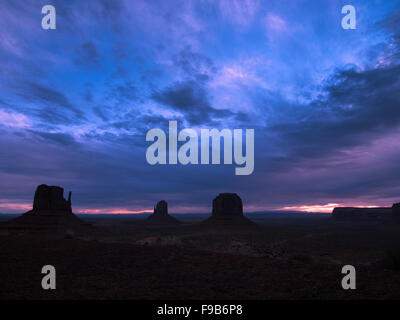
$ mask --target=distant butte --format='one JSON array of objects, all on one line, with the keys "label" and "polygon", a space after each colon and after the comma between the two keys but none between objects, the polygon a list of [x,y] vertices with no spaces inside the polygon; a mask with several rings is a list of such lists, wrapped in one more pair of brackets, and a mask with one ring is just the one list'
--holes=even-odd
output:
[{"label": "distant butte", "polygon": [[154,208],[154,210],[153,214],[148,217],[147,220],[148,223],[156,225],[165,225],[178,224],[179,222],[178,220],[168,214],[168,203],[164,200],[162,200],[158,202]]},{"label": "distant butte", "polygon": [[89,225],[77,217],[72,213],[71,200],[71,192],[69,192],[68,201],[64,197],[64,189],[57,186],[49,186],[42,184],[37,187],[35,192],[32,210],[25,213],[21,216],[6,222],[6,227],[9,231],[22,232],[60,232],[73,231],[89,226]]},{"label": "distant butte", "polygon": [[243,208],[242,199],[235,193],[221,193],[213,200],[212,207],[212,216],[203,222],[203,224],[229,225],[250,225],[254,224],[251,220],[247,219],[243,214]]},{"label": "distant butte", "polygon": [[399,222],[400,222],[400,203],[396,203],[392,205],[392,217],[394,221]]},{"label": "distant butte", "polygon": [[337,207],[333,209],[332,216],[333,220],[340,221],[400,221],[400,203],[396,203],[391,207],[364,208],[354,207]]}]

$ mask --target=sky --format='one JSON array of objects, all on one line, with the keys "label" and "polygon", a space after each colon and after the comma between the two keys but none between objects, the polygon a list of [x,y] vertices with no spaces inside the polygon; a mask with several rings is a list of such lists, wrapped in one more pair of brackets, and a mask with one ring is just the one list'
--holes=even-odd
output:
[{"label": "sky", "polygon": [[[396,0],[374,1],[329,1],[295,0],[286,2],[269,0],[146,0],[98,0],[78,1],[2,0],[0,4],[0,213],[23,212],[31,208],[35,188],[40,184],[57,185],[72,193],[73,210],[78,213],[133,213],[150,211],[158,200],[166,199],[171,213],[211,212],[212,198],[223,192],[235,192],[242,198],[245,211],[280,210],[329,211],[336,206],[389,206],[400,200],[400,2]],[[178,128],[255,129],[255,166],[252,175],[238,176],[234,174],[234,165],[150,165],[146,160],[146,132],[154,128],[167,129],[169,120],[178,120]],[[45,30],[41,28],[42,6],[52,4],[56,10],[56,30]],[[348,4],[355,6],[357,23],[354,30],[341,28],[342,7]]]}]

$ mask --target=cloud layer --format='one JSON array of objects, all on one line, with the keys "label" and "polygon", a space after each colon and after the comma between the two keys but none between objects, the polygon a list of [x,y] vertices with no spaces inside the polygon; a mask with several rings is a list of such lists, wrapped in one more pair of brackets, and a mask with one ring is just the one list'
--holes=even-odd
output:
[{"label": "cloud layer", "polygon": [[[400,200],[400,144],[400,3],[394,0],[371,4],[360,1],[355,2],[358,20],[356,30],[342,30],[341,25],[341,1],[295,1],[283,6],[279,1],[246,0],[192,1],[52,1],[44,3],[33,1],[1,2],[0,7],[0,113],[0,212],[18,212],[29,205],[36,185],[43,183],[60,185],[73,192],[74,210],[84,212],[137,212],[150,209],[157,200],[166,199],[174,212],[208,212],[213,197],[221,192],[237,192],[242,198],[248,211],[285,208],[330,208],[330,204],[355,205],[387,205]],[[147,129],[168,127],[168,120],[178,120],[179,128],[255,128],[255,170],[251,176],[234,176],[234,166],[150,166],[145,159]],[[41,30],[41,6],[53,3],[57,13],[57,30]]]}]

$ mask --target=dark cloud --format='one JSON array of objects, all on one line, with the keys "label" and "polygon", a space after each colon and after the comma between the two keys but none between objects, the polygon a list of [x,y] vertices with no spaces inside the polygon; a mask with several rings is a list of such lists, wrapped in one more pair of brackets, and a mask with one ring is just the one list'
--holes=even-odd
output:
[{"label": "dark cloud", "polygon": [[137,97],[137,89],[132,83],[128,82],[124,84],[126,85],[119,85],[117,88],[117,90],[120,96],[121,97],[125,99],[131,100],[135,100]]},{"label": "dark cloud", "polygon": [[124,121],[113,123],[114,127],[121,127],[127,130],[131,130],[133,129],[140,135],[142,140],[145,141],[145,135],[147,131],[153,128],[162,128],[167,130],[170,118],[169,120],[160,115],[156,114],[139,114],[129,113],[124,115]]},{"label": "dark cloud", "polygon": [[60,106],[73,111],[76,113],[79,113],[79,111],[71,105],[65,95],[55,90],[39,84],[32,82],[25,82],[24,91],[19,94],[27,99],[30,99],[46,101],[50,103],[53,103]]},{"label": "dark cloud", "polygon": [[84,43],[83,43],[76,52],[77,57],[76,58],[75,62],[79,65],[95,65],[100,68],[100,56],[98,51],[93,41],[88,41]]},{"label": "dark cloud", "polygon": [[167,106],[169,106],[176,110],[181,112],[189,123],[195,125],[212,123],[215,118],[226,118],[235,114],[228,109],[215,109],[210,105],[207,92],[202,85],[194,81],[187,81],[183,82],[178,82],[160,92],[156,92],[151,97],[156,101]]},{"label": "dark cloud", "polygon": [[121,83],[110,88],[110,92],[107,95],[107,100],[115,100],[118,104],[117,108],[120,108],[122,103],[137,101],[139,100],[138,91],[138,89],[133,82],[129,81],[124,81],[126,82]]},{"label": "dark cloud", "polygon": [[47,141],[56,143],[62,145],[66,146],[77,145],[77,143],[75,139],[70,135],[65,133],[56,133],[46,132],[36,131],[30,130],[31,133],[40,137]]},{"label": "dark cloud", "polygon": [[279,139],[281,147],[285,147],[296,160],[317,156],[330,152],[337,152],[342,149],[360,145],[367,145],[376,138],[381,136],[400,125],[400,66],[392,66],[391,67],[360,71],[354,69],[339,71],[330,78],[325,88],[326,98],[322,100],[316,100],[305,106],[298,106],[299,113],[294,117],[295,121],[285,122],[283,116],[280,122],[272,125],[267,129]]},{"label": "dark cloud", "polygon": [[206,86],[217,70],[212,60],[204,55],[193,51],[191,46],[185,46],[178,54],[173,57],[174,65],[183,73],[185,80],[176,82],[160,91],[153,93],[152,98],[157,102],[170,107],[182,113],[187,121],[193,125],[204,124],[209,124],[216,123],[215,119],[228,118],[235,114],[228,109],[217,109],[211,106],[210,99]]},{"label": "dark cloud", "polygon": [[[265,127],[256,127],[256,146],[264,146],[256,149],[255,176],[250,177],[254,186],[262,185],[267,198],[276,203],[292,201],[294,203],[315,203],[316,199],[326,202],[361,199],[372,202],[387,198],[388,204],[399,196],[400,188],[397,182],[400,178],[399,164],[400,152],[396,145],[385,145],[385,138],[397,137],[400,127],[400,65],[366,70],[348,69],[336,71],[326,83],[321,98],[304,105],[294,105],[275,96],[270,97],[272,102],[269,106],[279,107],[278,118],[268,118],[272,123]],[[253,187],[247,186],[250,201],[258,202],[259,193],[254,189],[254,194],[249,192]]]},{"label": "dark cloud", "polygon": [[27,81],[21,84],[16,90],[18,95],[24,99],[28,103],[35,103],[30,109],[25,108],[24,111],[31,114],[39,117],[47,122],[57,124],[61,123],[78,122],[85,119],[83,113],[72,104],[64,94],[56,90],[37,83]]},{"label": "dark cloud", "polygon": [[187,46],[177,54],[173,59],[176,66],[181,69],[188,78],[204,83],[208,81],[215,73],[217,69],[214,64],[212,60],[206,56],[199,53],[193,52],[191,46]]},{"label": "dark cloud", "polygon": [[109,118],[104,111],[105,107],[103,106],[96,106],[92,108],[94,109],[93,110],[95,114],[96,115],[101,119],[104,121],[108,121],[109,119]]}]

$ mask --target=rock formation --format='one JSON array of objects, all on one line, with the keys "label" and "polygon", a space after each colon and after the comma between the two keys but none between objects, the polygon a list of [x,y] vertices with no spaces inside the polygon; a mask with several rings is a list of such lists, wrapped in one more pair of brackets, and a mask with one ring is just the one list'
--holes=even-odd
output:
[{"label": "rock formation", "polygon": [[212,206],[212,216],[202,223],[209,224],[219,224],[223,225],[230,224],[236,225],[237,224],[254,224],[243,215],[243,206],[241,198],[237,194],[233,193],[222,193],[217,196],[213,201]]},{"label": "rock formation", "polygon": [[166,201],[164,200],[160,200],[154,208],[154,215],[161,216],[167,216],[168,214],[168,205]]},{"label": "rock formation", "polygon": [[56,186],[48,186],[43,184],[38,186],[35,192],[33,204],[33,209],[25,213],[21,216],[7,222],[7,229],[11,231],[30,232],[51,232],[74,231],[79,228],[90,226],[77,217],[72,213],[71,200],[71,191],[69,194],[67,201],[64,197],[64,192],[63,188]]},{"label": "rock formation", "polygon": [[213,200],[212,211],[212,215],[216,217],[237,216],[243,216],[243,206],[241,198],[237,194],[231,193],[223,193],[218,196]]},{"label": "rock formation", "polygon": [[168,214],[168,205],[166,201],[162,200],[158,202],[154,208],[154,210],[153,214],[148,217],[147,221],[152,224],[162,225],[169,224],[177,224],[180,222]]},{"label": "rock formation", "polygon": [[332,216],[333,220],[346,221],[383,221],[392,219],[392,208],[388,207],[369,208],[347,207],[338,207],[333,209]]},{"label": "rock formation", "polygon": [[392,217],[394,221],[399,222],[400,222],[400,203],[396,203],[392,205]]},{"label": "rock formation", "polygon": [[68,213],[72,213],[71,204],[71,192],[69,192],[68,200],[65,200],[63,195],[64,191],[62,187],[54,186],[41,185],[37,187],[35,192],[33,206],[33,211],[41,212],[48,211],[56,212],[56,211]]}]

